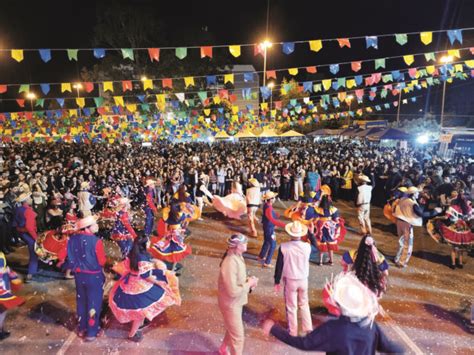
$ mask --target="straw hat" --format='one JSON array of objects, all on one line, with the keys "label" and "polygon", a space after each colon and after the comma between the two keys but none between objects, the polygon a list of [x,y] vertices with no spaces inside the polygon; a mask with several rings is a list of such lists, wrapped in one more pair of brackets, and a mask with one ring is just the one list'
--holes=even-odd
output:
[{"label": "straw hat", "polygon": [[97,217],[96,217],[92,215],[81,219],[76,222],[76,228],[79,230],[84,229],[92,225],[97,223]]},{"label": "straw hat", "polygon": [[268,200],[273,198],[277,196],[278,194],[271,191],[267,191],[263,194],[262,199],[264,200]]},{"label": "straw hat", "polygon": [[399,187],[398,190],[403,193],[405,193],[409,190],[405,187],[403,186],[401,187]]},{"label": "straw hat", "polygon": [[260,185],[257,179],[256,178],[252,178],[248,180],[251,185],[255,187],[260,187]]},{"label": "straw hat", "polygon": [[154,184],[155,184],[155,180],[151,179],[146,179],[145,184],[146,187],[150,186]]},{"label": "straw hat", "polygon": [[245,244],[248,242],[248,238],[245,235],[241,234],[233,234],[232,236],[227,239],[228,247],[230,248],[234,248],[241,244]]},{"label": "straw hat", "polygon": [[23,192],[25,193],[21,193],[15,200],[17,202],[21,202],[19,203],[26,201],[31,195],[31,193],[29,193]]},{"label": "straw hat", "polygon": [[80,186],[81,189],[88,189],[89,187],[89,182],[85,181],[81,183]]},{"label": "straw hat", "polygon": [[371,181],[369,177],[365,175],[361,175],[357,178],[361,181],[365,182],[370,183]]},{"label": "straw hat", "polygon": [[414,194],[418,192],[420,192],[420,191],[417,187],[413,186],[412,186],[408,188],[407,191],[408,194]]},{"label": "straw hat", "polygon": [[332,287],[331,297],[334,303],[338,304],[343,315],[352,318],[367,318],[372,319],[375,317],[379,310],[378,302],[375,294],[359,281],[353,272],[351,272],[338,274],[333,282]]},{"label": "straw hat", "polygon": [[285,226],[285,230],[291,237],[300,238],[304,236],[308,233],[308,227],[304,225],[300,222],[299,221],[295,221],[291,223],[289,223]]}]

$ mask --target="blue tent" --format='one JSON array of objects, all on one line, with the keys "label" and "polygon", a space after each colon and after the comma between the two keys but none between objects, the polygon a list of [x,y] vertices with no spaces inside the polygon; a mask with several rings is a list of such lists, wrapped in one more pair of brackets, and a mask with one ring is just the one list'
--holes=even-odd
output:
[{"label": "blue tent", "polygon": [[367,138],[371,140],[411,140],[413,137],[409,134],[403,131],[396,129],[392,128],[388,128],[368,135]]}]

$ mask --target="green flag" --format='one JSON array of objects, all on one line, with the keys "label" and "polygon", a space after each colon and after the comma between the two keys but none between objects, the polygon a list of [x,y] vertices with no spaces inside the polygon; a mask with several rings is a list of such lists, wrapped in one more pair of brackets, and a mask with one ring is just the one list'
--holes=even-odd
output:
[{"label": "green flag", "polygon": [[35,103],[35,106],[38,106],[43,107],[44,105],[44,99],[37,99]]},{"label": "green flag", "polygon": [[207,98],[207,92],[205,91],[200,91],[199,93],[198,91],[198,96],[203,103]]},{"label": "green flag", "polygon": [[76,49],[67,49],[67,52],[68,58],[71,62],[73,60],[77,61],[78,59],[78,50]]},{"label": "green flag", "polygon": [[94,101],[96,105],[96,107],[101,107],[104,101],[104,98],[102,97],[96,97],[95,96]]},{"label": "green flag", "polygon": [[187,56],[187,48],[185,47],[178,47],[180,48],[176,48],[175,54],[176,52],[176,57],[177,57],[182,60],[183,59]]},{"label": "green flag", "polygon": [[396,42],[400,45],[405,45],[408,41],[408,39],[407,34],[395,34]]},{"label": "green flag", "polygon": [[134,59],[134,54],[133,49],[129,48],[122,48],[121,51],[123,58],[123,59],[127,59],[127,58],[133,61]]},{"label": "green flag", "polygon": [[385,58],[380,58],[382,59],[376,59],[375,62],[375,70],[377,70],[379,68],[385,68],[385,62],[386,62]]},{"label": "green flag", "polygon": [[385,74],[387,75],[383,75],[382,80],[385,83],[393,81],[393,79],[392,74]]},{"label": "green flag", "polygon": [[426,53],[424,54],[426,61],[431,61],[429,60],[436,61],[436,58],[434,53]]},{"label": "green flag", "polygon": [[26,92],[27,94],[30,90],[30,85],[28,84],[22,84],[19,89],[19,93]]}]

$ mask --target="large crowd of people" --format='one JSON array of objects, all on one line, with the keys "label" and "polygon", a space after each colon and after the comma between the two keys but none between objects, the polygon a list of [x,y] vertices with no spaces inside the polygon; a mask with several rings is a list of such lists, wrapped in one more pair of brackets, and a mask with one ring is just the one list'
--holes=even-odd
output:
[{"label": "large crowd of people", "polygon": [[[122,259],[113,267],[118,279],[109,296],[110,309],[121,323],[131,323],[129,338],[138,342],[141,338],[140,328],[168,307],[181,304],[178,281],[180,262],[191,253],[191,246],[186,243],[189,223],[201,218],[206,201],[229,219],[248,215],[249,237],[257,237],[259,233],[256,213],[262,206],[263,244],[258,259],[264,268],[273,268],[274,251],[278,250],[275,272],[275,289],[279,290],[281,280],[284,284],[289,334],[267,322],[263,328],[287,343],[308,350],[335,349],[312,328],[308,304],[308,261],[313,250],[319,252],[318,265],[333,264],[334,255],[346,232],[344,219],[334,203],[340,199],[353,202],[357,212],[362,238],[359,249],[343,254],[343,264],[348,278],[341,277],[327,287],[326,302],[330,312],[341,317],[341,324],[327,325],[326,333],[355,322],[371,327],[377,310],[376,302],[386,290],[388,263],[375,246],[370,218],[371,204],[384,208],[384,213],[397,227],[400,247],[393,263],[400,268],[407,267],[413,248],[413,226],[428,225],[428,232],[438,242],[452,246],[451,269],[463,268],[463,252],[474,244],[474,216],[471,202],[474,196],[474,160],[462,155],[448,162],[440,158],[435,149],[382,147],[378,144],[347,141],[316,142],[302,139],[266,144],[257,142],[157,143],[149,147],[130,145],[29,144],[0,147],[0,272],[5,280],[0,290],[0,302],[5,310],[19,305],[21,300],[5,303],[1,297],[13,297],[12,286],[18,278],[6,265],[5,257],[21,244],[28,245],[29,263],[24,282],[34,282],[40,261],[55,262],[65,273],[65,279],[75,278],[79,321],[78,333],[89,342],[100,336],[100,322],[106,255],[102,239],[109,238],[119,246]],[[233,235],[229,240],[229,249],[223,259],[218,283],[220,308],[224,317],[226,333],[220,352],[242,353],[243,341],[242,307],[247,301],[247,293],[258,285],[257,277],[247,278],[242,253],[246,250],[247,236]],[[377,327],[360,338],[373,344],[359,347],[370,353],[376,349],[396,349]],[[294,201],[284,214],[293,221],[285,223],[272,207],[277,199]],[[275,227],[283,228],[292,240],[276,248]],[[296,339],[298,332],[296,311],[302,310],[303,331],[309,340]],[[361,312],[354,315],[346,303],[360,306]],[[0,315],[1,328],[6,314],[4,310]],[[1,340],[10,334],[2,329]],[[375,300],[364,296],[367,289]],[[337,296],[333,289],[343,290]],[[346,343],[348,349],[357,347]]]}]

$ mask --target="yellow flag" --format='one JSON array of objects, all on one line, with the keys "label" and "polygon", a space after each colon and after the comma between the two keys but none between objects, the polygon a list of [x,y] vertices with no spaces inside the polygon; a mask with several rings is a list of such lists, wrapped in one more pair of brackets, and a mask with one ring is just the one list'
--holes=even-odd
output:
[{"label": "yellow flag", "polygon": [[76,135],[77,133],[77,129],[75,127],[71,127],[71,133],[70,131],[71,135]]},{"label": "yellow flag", "polygon": [[205,115],[205,116],[209,116],[211,111],[210,109],[205,109],[203,110]]},{"label": "yellow flag", "polygon": [[356,82],[355,79],[350,79],[346,81],[346,87],[350,89],[351,88],[356,86]]},{"label": "yellow flag", "polygon": [[235,105],[233,105],[232,108],[232,112],[233,114],[237,114],[239,110],[239,107]]},{"label": "yellow flag", "polygon": [[114,96],[114,101],[117,106],[124,106],[124,103],[123,96]]},{"label": "yellow flag", "polygon": [[128,111],[133,113],[136,112],[137,108],[137,105],[135,104],[127,104],[126,107]]},{"label": "yellow flag", "polygon": [[403,56],[403,58],[405,62],[407,65],[411,65],[414,61],[414,55],[407,55]]},{"label": "yellow flag", "polygon": [[77,110],[75,109],[69,109],[69,116],[76,116],[77,114]]},{"label": "yellow flag", "polygon": [[294,76],[295,75],[299,74],[298,73],[298,69],[296,68],[292,68],[288,70],[289,74]]},{"label": "yellow flag", "polygon": [[272,110],[271,111],[271,117],[275,117],[277,113],[277,111],[278,110],[274,109]]},{"label": "yellow flag", "polygon": [[320,40],[311,40],[313,41],[309,41],[310,50],[313,51],[317,52],[321,50],[322,48],[322,41]]},{"label": "yellow flag", "polygon": [[109,91],[113,92],[114,91],[113,88],[113,82],[109,81],[105,81],[107,82],[103,82],[103,90],[105,91]]},{"label": "yellow flag", "polygon": [[5,131],[5,135],[11,136],[12,132],[12,130],[10,129],[6,129]]},{"label": "yellow flag", "polygon": [[422,81],[421,84],[421,85],[423,88],[427,88],[427,86],[428,86],[426,81]]},{"label": "yellow flag", "polygon": [[83,98],[76,98],[76,102],[79,107],[83,108],[85,105],[85,99]]},{"label": "yellow flag", "polygon": [[332,82],[332,80],[330,79],[324,79],[326,80],[322,80],[323,87],[325,91],[327,91],[331,88]]},{"label": "yellow flag", "polygon": [[434,73],[435,71],[435,67],[433,66],[427,66],[426,69],[428,74],[430,74],[430,75]]},{"label": "yellow flag", "polygon": [[113,144],[115,140],[113,138],[109,138],[108,140],[109,144]]},{"label": "yellow flag", "polygon": [[460,51],[457,49],[450,49],[452,50],[448,50],[448,56],[452,56],[458,58],[460,58]]},{"label": "yellow flag", "polygon": [[228,74],[224,75],[224,82],[225,84],[229,82],[232,83],[234,83],[234,74]]},{"label": "yellow flag", "polygon": [[232,45],[234,46],[229,46],[229,50],[231,54],[235,57],[239,57],[241,54],[241,47],[238,45]]},{"label": "yellow flag", "polygon": [[261,103],[260,106],[262,110],[267,110],[268,108],[268,103],[264,102],[266,103]]},{"label": "yellow flag", "polygon": [[149,89],[153,89],[153,81],[150,79],[146,79],[148,80],[143,80],[143,82],[144,90]]},{"label": "yellow flag", "polygon": [[453,82],[453,78],[451,77],[452,78],[448,78],[446,81],[446,82],[451,84]]},{"label": "yellow flag", "polygon": [[420,34],[421,42],[426,45],[430,44],[432,41],[432,32],[423,32],[421,33]]},{"label": "yellow flag", "polygon": [[194,86],[194,78],[192,77],[185,77],[184,79],[185,87],[192,86]]},{"label": "yellow flag", "polygon": [[156,104],[158,109],[161,111],[164,111],[166,106],[166,99],[165,94],[157,94],[156,96],[157,102]]},{"label": "yellow flag", "polygon": [[280,88],[280,91],[281,95],[286,95],[287,91],[285,90],[283,86]]},{"label": "yellow flag", "polygon": [[61,86],[61,92],[65,92],[67,91],[72,92],[71,85],[70,83],[62,83]]},{"label": "yellow flag", "polygon": [[466,61],[465,62],[466,66],[468,66],[470,68],[474,68],[474,60],[468,60]]},{"label": "yellow flag", "polygon": [[219,104],[221,101],[220,97],[217,95],[215,96],[214,96],[213,100],[215,104]]},{"label": "yellow flag", "polygon": [[11,51],[11,57],[17,61],[18,62],[19,62],[23,61],[24,57],[23,50],[19,49],[15,49]]},{"label": "yellow flag", "polygon": [[462,72],[463,70],[463,65],[461,64],[455,64],[454,66],[455,72]]}]

